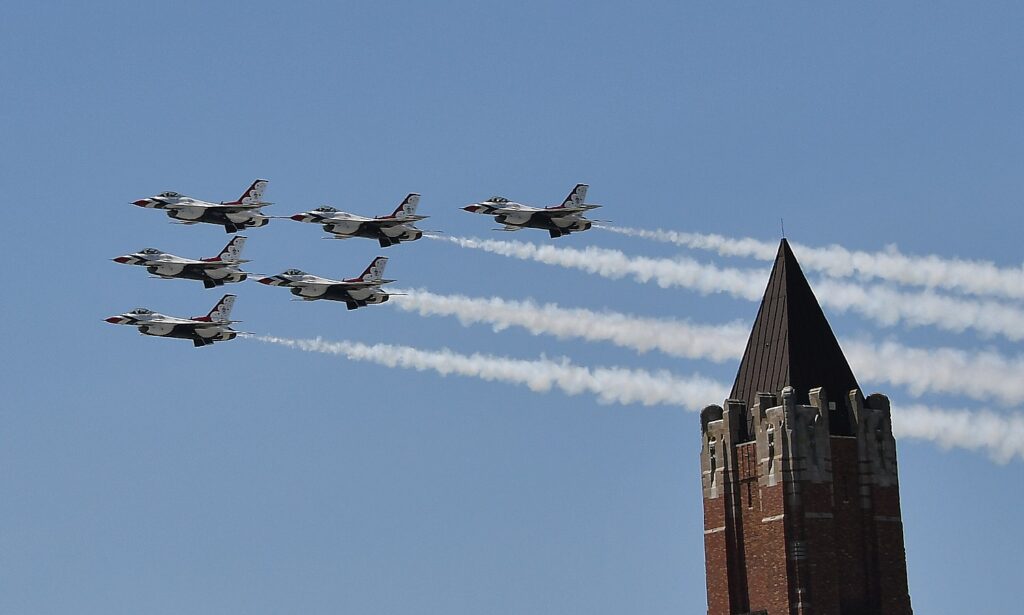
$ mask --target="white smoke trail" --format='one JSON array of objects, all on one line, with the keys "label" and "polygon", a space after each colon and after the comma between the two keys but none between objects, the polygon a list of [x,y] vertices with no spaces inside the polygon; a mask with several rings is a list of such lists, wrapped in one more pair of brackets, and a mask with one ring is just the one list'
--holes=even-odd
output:
[{"label": "white smoke trail", "polygon": [[997,463],[1007,463],[1016,458],[1024,460],[1024,414],[1000,415],[988,411],[942,410],[919,405],[894,407],[892,415],[894,434],[899,438],[909,438],[935,442],[945,449],[960,448],[974,451],[982,449]]},{"label": "white smoke trail", "polygon": [[687,258],[670,259],[629,256],[620,251],[594,247],[578,249],[518,242],[445,236],[433,238],[446,240],[462,247],[478,249],[509,257],[577,269],[611,279],[618,279],[629,276],[642,283],[654,282],[663,288],[682,287],[693,289],[705,294],[714,293],[726,293],[751,300],[761,299],[766,279],[766,271],[723,269]]},{"label": "white smoke trail", "polygon": [[422,290],[404,290],[405,295],[396,295],[392,303],[402,310],[416,312],[422,316],[454,316],[464,325],[488,323],[497,331],[514,326],[523,328],[535,335],[546,334],[562,339],[572,338],[607,342],[642,353],[653,349],[672,356],[721,362],[741,356],[748,334],[748,326],[738,322],[722,325],[702,325],[671,319],[647,318],[607,311],[565,308],[553,303],[539,304],[531,300],[520,301],[497,298],[477,298],[460,295],[441,295]]},{"label": "white smoke trail", "polygon": [[566,359],[556,361],[544,358],[537,360],[525,360],[475,353],[470,355],[460,354],[447,349],[432,351],[406,346],[379,344],[370,345],[348,341],[326,341],[319,338],[295,340],[270,336],[256,336],[256,340],[308,351],[344,356],[350,359],[388,366],[433,371],[444,376],[452,374],[527,386],[533,392],[546,392],[555,387],[569,395],[592,393],[603,403],[654,405],[658,404],[681,405],[693,410],[699,410],[710,400],[724,399],[729,389],[721,383],[700,376],[680,377],[663,370],[654,372],[616,367],[589,368],[572,364]]},{"label": "white smoke trail", "polygon": [[[669,319],[649,318],[614,312],[562,307],[554,303],[539,304],[530,300],[523,301],[438,294],[414,289],[395,296],[393,303],[398,308],[425,316],[454,316],[464,325],[489,323],[497,332],[509,327],[521,327],[535,335],[551,335],[559,339],[571,338],[610,343],[642,353],[655,350],[670,356],[719,362],[741,358],[746,344],[749,327],[741,323],[709,325]],[[1016,405],[1024,402],[1024,356],[1009,357],[994,351],[968,351],[951,348],[916,348],[889,341],[878,344],[856,340],[842,345],[856,375],[866,382],[888,383],[906,388],[914,397],[929,393],[950,393],[984,401],[996,400],[1005,405]]]},{"label": "white smoke trail", "polygon": [[[774,260],[778,250],[778,244],[750,238],[732,238],[716,234],[707,234],[676,231],[638,229],[629,227],[622,227],[605,224],[598,224],[593,227],[623,235],[647,239],[694,249],[713,251],[723,256],[748,257],[768,261]],[[801,264],[803,262],[807,248],[801,247]]]},{"label": "white smoke trail", "polygon": [[[967,294],[1015,299],[1024,299],[1024,267],[1000,267],[991,262],[940,257],[936,255],[916,256],[904,255],[893,246],[881,252],[854,251],[837,245],[819,247],[791,244],[804,268],[833,277],[858,277],[865,280],[875,278],[906,285],[949,290]],[[749,257],[767,261],[773,260],[777,252],[777,244],[750,238],[731,238],[716,234],[693,233],[600,225],[602,229],[621,234],[663,242],[691,248],[713,251],[723,256]]]},{"label": "white smoke trail", "polygon": [[[388,366],[434,371],[444,376],[452,374],[527,386],[534,392],[546,392],[556,387],[569,395],[592,393],[603,403],[656,405],[665,404],[696,411],[709,403],[724,399],[728,392],[727,385],[702,377],[682,378],[665,371],[652,372],[615,367],[607,368],[590,368],[571,364],[568,360],[522,360],[475,353],[471,355],[459,354],[450,350],[430,351],[404,346],[313,339],[299,340],[268,336],[255,336],[256,340],[311,352],[344,356],[350,359]],[[1017,457],[1024,459],[1024,415],[1000,415],[985,411],[941,410],[919,405],[905,406],[895,405],[893,411],[894,429],[897,436],[935,442],[945,448],[982,449],[998,462],[1005,463]]]},{"label": "white smoke trail", "polygon": [[1012,341],[1024,340],[1024,312],[1015,307],[995,301],[963,299],[936,294],[931,291],[904,293],[885,287],[864,287],[832,280],[820,280],[814,284],[815,293],[821,304],[839,312],[853,311],[882,325],[893,326],[901,323],[908,326],[932,326],[948,331],[959,333],[969,329],[986,336],[1000,335]]},{"label": "white smoke trail", "polygon": [[968,351],[946,347],[932,348],[916,348],[889,341],[878,344],[857,341],[841,344],[856,375],[867,382],[884,382],[906,388],[911,395],[918,396],[927,393],[939,393],[959,395],[985,402],[995,401],[1007,406],[1015,406],[1024,402],[1024,356],[1011,357],[992,351]]},{"label": "white smoke trail", "polygon": [[[580,249],[531,244],[512,241],[486,240],[457,237],[437,237],[464,247],[482,250],[500,255],[581,270],[613,279],[629,276],[640,282],[655,282],[662,287],[684,287],[703,293],[721,292],[749,300],[760,300],[765,286],[766,273],[760,270],[743,270],[723,268],[686,258],[667,259],[629,256],[617,250],[592,247]],[[824,280],[815,284],[816,295],[821,304],[840,312],[852,311],[884,325],[931,326],[955,332],[971,329],[985,335],[1000,335],[1014,341],[1024,340],[1024,311],[999,302],[963,299],[936,294],[931,291],[904,293],[883,287],[863,287],[855,284]]]}]

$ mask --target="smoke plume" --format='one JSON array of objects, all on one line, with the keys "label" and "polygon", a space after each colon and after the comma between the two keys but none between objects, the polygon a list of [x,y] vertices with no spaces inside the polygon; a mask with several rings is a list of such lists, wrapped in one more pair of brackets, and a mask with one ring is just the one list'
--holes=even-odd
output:
[{"label": "smoke plume", "polygon": [[[387,366],[433,371],[443,376],[451,374],[526,386],[538,393],[557,388],[569,395],[592,393],[603,403],[656,405],[665,404],[696,411],[708,404],[724,399],[728,391],[727,385],[699,376],[683,378],[665,371],[652,372],[617,367],[595,368],[574,365],[567,360],[523,360],[476,353],[469,355],[456,353],[450,350],[430,351],[404,346],[310,339],[300,340],[268,336],[255,336],[256,340],[311,352],[330,354]],[[952,410],[935,409],[920,405],[902,406],[896,404],[893,409],[894,430],[898,437],[937,442],[941,447],[984,451],[997,462],[1005,463],[1016,458],[1024,459],[1024,415],[1001,415],[986,411]]]},{"label": "smoke plume", "polygon": [[1024,356],[1010,357],[994,351],[967,351],[948,347],[928,348],[912,347],[890,341],[877,344],[858,341],[841,344],[857,377],[866,382],[883,382],[903,387],[914,396],[930,393],[959,395],[985,402],[995,401],[1005,406],[1016,406],[1024,402]]},{"label": "smoke plume", "polygon": [[[695,290],[704,294],[718,292],[753,301],[759,300],[763,294],[766,276],[764,270],[743,270],[719,267],[686,258],[671,259],[630,256],[618,250],[590,247],[579,249],[506,241],[453,237],[443,238],[462,247],[477,249],[505,256],[575,269],[613,279],[629,276],[639,282],[654,282],[663,287],[680,287]],[[1024,338],[1024,310],[995,301],[973,300],[940,295],[930,291],[906,293],[882,286],[867,287],[824,279],[814,285],[820,303],[838,312],[852,311],[883,325],[932,326],[949,331],[960,332],[970,329],[987,336],[999,335],[1018,342]]]},{"label": "smoke plume", "polygon": [[443,376],[451,374],[526,386],[535,392],[545,392],[555,387],[568,395],[593,394],[603,403],[654,405],[658,404],[681,405],[698,410],[710,400],[723,400],[729,390],[723,384],[700,376],[680,377],[663,370],[654,372],[616,367],[589,368],[572,364],[568,359],[554,360],[549,359],[523,360],[477,353],[466,355],[446,349],[432,351],[406,346],[383,344],[370,345],[348,341],[326,341],[319,338],[297,340],[268,336],[256,336],[257,340],[307,351],[343,356],[349,359],[387,366],[433,371]]},{"label": "smoke plume", "polygon": [[894,434],[898,437],[909,438],[935,442],[945,449],[960,448],[974,451],[983,450],[994,460],[1000,463],[1007,463],[1016,458],[1024,460],[1024,414],[1002,415],[987,411],[947,410],[934,409],[919,405],[895,407],[892,414]]},{"label": "smoke plume", "polygon": [[724,293],[750,300],[760,299],[765,287],[766,272],[762,270],[744,270],[721,268],[687,258],[673,259],[653,258],[626,255],[622,251],[593,247],[568,248],[519,242],[446,236],[435,238],[447,240],[462,247],[471,248],[509,257],[580,270],[612,279],[630,277],[639,282],[645,283],[654,282],[663,288],[676,287],[688,288],[705,294]]},{"label": "smoke plume", "polygon": [[[531,300],[509,300],[496,297],[480,298],[457,295],[443,295],[415,289],[394,297],[393,304],[398,308],[425,316],[453,316],[464,325],[486,323],[497,332],[509,327],[520,327],[535,335],[550,335],[560,339],[581,339],[594,342],[606,342],[641,353],[654,350],[670,356],[722,362],[741,358],[746,344],[749,326],[739,322],[717,325],[700,324],[677,320],[642,317],[615,312],[562,307],[554,303],[539,304]],[[866,382],[883,383],[904,387],[914,396],[930,393],[956,394],[983,401],[996,400],[1005,405],[1016,405],[1024,402],[1024,357],[1009,357],[993,351],[968,351],[951,348],[916,348],[890,341],[879,343],[853,341],[842,345],[857,377]]]},{"label": "smoke plume", "polygon": [[571,338],[610,343],[642,353],[655,350],[672,356],[721,362],[741,356],[748,334],[748,326],[738,322],[721,325],[701,325],[678,320],[641,317],[615,312],[562,307],[554,303],[539,304],[531,300],[508,300],[496,297],[478,298],[461,295],[441,295],[422,290],[406,290],[404,295],[395,295],[393,304],[404,311],[413,311],[423,316],[454,316],[464,325],[485,323],[500,331],[513,326],[525,329],[534,335],[550,335],[560,339]]},{"label": "smoke plume", "polygon": [[[1013,299],[1024,299],[1024,267],[998,267],[993,262],[943,258],[935,255],[917,256],[904,255],[893,246],[882,252],[853,251],[838,245],[819,247],[791,244],[805,269],[833,277],[857,277],[864,280],[876,278],[903,285],[948,290],[966,294]],[[750,238],[731,238],[720,235],[659,230],[650,230],[601,225],[602,229],[621,234],[669,243],[693,249],[709,250],[723,256],[748,257],[768,261],[774,260],[777,250],[777,244]]]}]

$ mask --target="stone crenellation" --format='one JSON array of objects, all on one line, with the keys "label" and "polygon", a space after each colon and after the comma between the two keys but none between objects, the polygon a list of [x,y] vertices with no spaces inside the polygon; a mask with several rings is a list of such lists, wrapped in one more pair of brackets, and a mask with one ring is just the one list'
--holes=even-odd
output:
[{"label": "stone crenellation", "polygon": [[895,453],[888,398],[877,394],[864,400],[857,391],[850,392],[855,436],[829,435],[829,400],[823,388],[812,389],[809,404],[797,404],[792,386],[775,395],[759,394],[751,411],[753,432],[745,435],[739,427],[748,419],[745,403],[728,399],[723,406],[707,406],[701,414],[702,436],[701,462],[705,508],[705,544],[708,585],[709,615],[730,615],[762,610],[770,614],[911,614],[906,578]]}]

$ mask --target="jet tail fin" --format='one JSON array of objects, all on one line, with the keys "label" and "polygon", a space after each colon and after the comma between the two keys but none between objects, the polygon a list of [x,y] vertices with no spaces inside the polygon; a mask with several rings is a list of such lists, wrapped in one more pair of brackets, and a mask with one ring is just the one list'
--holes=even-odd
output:
[{"label": "jet tail fin", "polygon": [[222,323],[226,323],[230,321],[230,314],[237,296],[230,294],[226,294],[221,299],[208,314],[204,319],[211,322]]},{"label": "jet tail fin", "polygon": [[252,184],[242,195],[238,200],[224,204],[237,205],[248,205],[262,203],[262,196],[265,188],[269,180],[257,179]]},{"label": "jet tail fin", "polygon": [[417,208],[420,197],[420,195],[416,193],[409,193],[399,206],[393,212],[390,217],[400,219],[414,216]]},{"label": "jet tail fin", "polygon": [[217,257],[208,260],[235,261],[240,260],[241,253],[244,247],[247,238],[243,236],[237,236],[230,240]]},{"label": "jet tail fin", "polygon": [[562,203],[560,206],[561,208],[574,207],[579,207],[583,205],[585,200],[588,188],[588,184],[577,184]]},{"label": "jet tail fin", "polygon": [[376,282],[382,280],[384,272],[388,259],[387,257],[379,256],[373,260],[363,273],[359,276],[358,280],[366,282]]}]

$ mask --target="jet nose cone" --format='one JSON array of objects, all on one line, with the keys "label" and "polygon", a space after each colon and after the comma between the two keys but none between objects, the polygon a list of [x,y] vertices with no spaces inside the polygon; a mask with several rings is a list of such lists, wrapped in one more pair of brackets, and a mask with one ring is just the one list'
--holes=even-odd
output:
[{"label": "jet nose cone", "polygon": [[462,207],[463,210],[469,212],[475,212],[480,209],[480,205],[467,205],[469,206]]},{"label": "jet nose cone", "polygon": [[113,316],[105,319],[104,320],[109,323],[114,324],[119,324],[121,323],[123,319],[121,317],[117,316]]},{"label": "jet nose cone", "polygon": [[304,214],[297,214],[290,217],[293,220],[303,222],[301,221],[305,221],[306,217]]},{"label": "jet nose cone", "polygon": [[150,201],[148,200],[150,199],[141,199],[134,201],[131,203],[137,206],[144,207],[148,205]]},{"label": "jet nose cone", "polygon": [[269,285],[273,283],[273,278],[265,277],[266,278],[261,278],[257,281],[262,284]]},{"label": "jet nose cone", "polygon": [[118,263],[125,264],[129,263],[131,259],[127,256],[120,256],[112,259],[111,260]]}]

